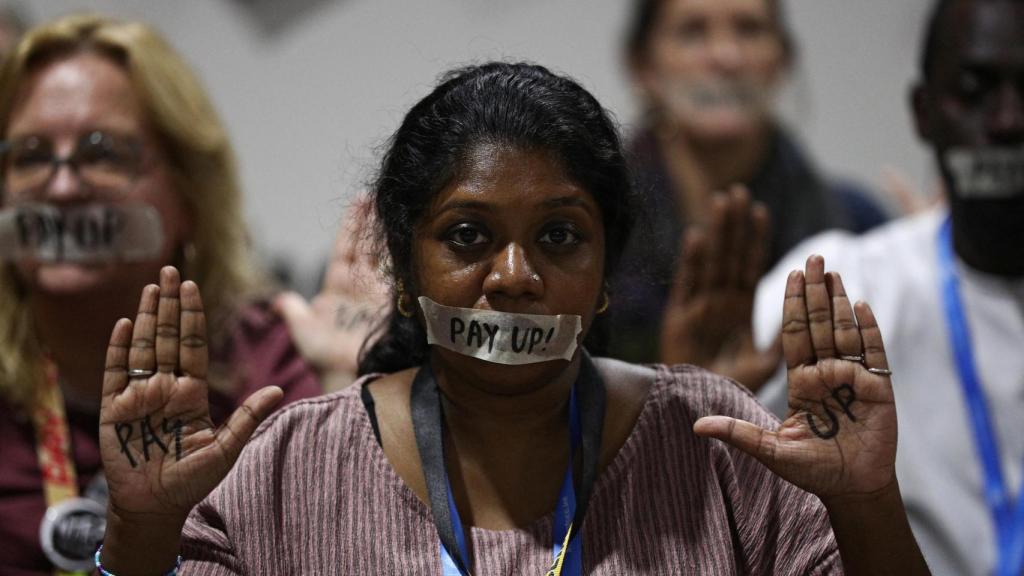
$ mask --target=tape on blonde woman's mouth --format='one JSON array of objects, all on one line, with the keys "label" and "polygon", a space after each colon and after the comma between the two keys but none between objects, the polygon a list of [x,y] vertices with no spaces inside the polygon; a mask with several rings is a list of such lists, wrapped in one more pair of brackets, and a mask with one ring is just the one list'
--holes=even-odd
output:
[{"label": "tape on blonde woman's mouth", "polygon": [[510,365],[521,365],[560,359],[570,360],[576,351],[578,335],[582,332],[582,321],[579,315],[541,315],[512,313],[454,307],[439,304],[424,296],[419,296],[418,301],[425,317],[428,344],[439,346],[464,355],[496,363]]},{"label": "tape on blonde woman's mouth", "polygon": [[87,205],[63,206],[43,203],[19,204],[0,211],[0,259],[82,263],[145,261],[159,256],[164,238],[159,212],[148,204],[122,205],[91,204]]}]

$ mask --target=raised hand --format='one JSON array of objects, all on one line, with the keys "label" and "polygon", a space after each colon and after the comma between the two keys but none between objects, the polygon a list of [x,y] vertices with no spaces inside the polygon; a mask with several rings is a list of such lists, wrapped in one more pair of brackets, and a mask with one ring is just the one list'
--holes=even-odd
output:
[{"label": "raised hand", "polygon": [[338,233],[320,293],[309,302],[294,292],[283,293],[274,300],[274,308],[286,321],[295,344],[305,359],[319,371],[328,389],[339,389],[354,381],[357,371],[359,351],[374,327],[384,317],[390,294],[380,277],[378,263],[364,241],[371,224],[370,204],[363,202],[353,206]]},{"label": "raised hand", "polygon": [[765,430],[753,424],[723,416],[702,417],[695,425],[696,434],[722,439],[753,456],[784,479],[828,501],[867,498],[892,488],[896,484],[895,467],[897,428],[895,405],[882,338],[870,307],[861,301],[852,309],[838,274],[824,272],[824,260],[818,255],[807,260],[806,273],[795,271],[789,276],[783,310],[783,345],[789,380],[789,415],[777,431]]},{"label": "raised hand", "polygon": [[177,269],[166,267],[161,270],[160,286],[148,285],[143,291],[136,320],[121,319],[114,327],[107,353],[100,421],[100,442],[103,466],[110,490],[109,516],[116,524],[139,527],[177,525],[179,529],[189,511],[223,479],[257,426],[281,400],[282,390],[271,386],[250,396],[222,428],[215,428],[209,416],[207,381],[208,354],[204,314],[198,286],[192,282],[181,283]]},{"label": "raised hand", "polygon": [[701,366],[713,372],[728,376],[755,391],[778,369],[782,354],[780,339],[764,352],[754,346],[752,323],[755,290],[763,272],[771,217],[764,206],[752,201],[744,186],[736,185],[726,194],[718,194],[712,199],[710,223],[708,230],[690,229],[684,238],[682,257],[663,317],[660,345],[661,361],[668,364],[687,363]]}]

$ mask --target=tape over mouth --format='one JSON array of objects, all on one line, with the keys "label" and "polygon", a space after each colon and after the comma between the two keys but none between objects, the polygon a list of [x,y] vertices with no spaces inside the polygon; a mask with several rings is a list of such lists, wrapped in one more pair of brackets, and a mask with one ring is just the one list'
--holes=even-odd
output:
[{"label": "tape over mouth", "polygon": [[556,360],[571,360],[578,346],[577,339],[582,330],[582,318],[578,315],[567,314],[557,315],[535,315],[452,307],[439,304],[424,296],[419,296],[418,301],[425,319],[428,344],[438,346],[464,355],[499,364],[520,365]]},{"label": "tape over mouth", "polygon": [[48,263],[64,262],[77,263],[129,262],[151,260],[160,254],[164,238],[160,215],[153,206],[146,204],[120,205],[96,204],[65,206],[42,203],[25,203],[0,210],[0,260],[30,260]]},{"label": "tape over mouth", "polygon": [[1024,196],[1024,145],[1009,147],[966,147],[952,148],[945,152],[946,162],[953,180],[954,192],[958,197],[965,199],[1006,199]]}]

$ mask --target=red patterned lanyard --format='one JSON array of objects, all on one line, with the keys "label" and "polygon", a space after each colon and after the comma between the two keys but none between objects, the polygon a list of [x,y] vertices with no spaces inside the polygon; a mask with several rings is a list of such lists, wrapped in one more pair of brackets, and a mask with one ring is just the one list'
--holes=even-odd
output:
[{"label": "red patterned lanyard", "polygon": [[71,451],[70,436],[63,399],[58,383],[57,368],[53,362],[46,362],[45,379],[38,393],[33,411],[32,420],[35,431],[37,455],[42,475],[47,506],[51,507],[64,501],[78,496],[77,480]]}]

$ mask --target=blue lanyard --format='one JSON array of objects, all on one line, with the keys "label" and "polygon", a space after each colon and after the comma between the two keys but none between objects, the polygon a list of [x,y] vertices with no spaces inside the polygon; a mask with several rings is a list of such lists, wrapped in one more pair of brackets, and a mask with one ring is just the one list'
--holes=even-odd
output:
[{"label": "blue lanyard", "polygon": [[951,221],[948,217],[939,229],[938,250],[944,307],[955,362],[975,437],[977,451],[983,467],[985,485],[984,494],[992,515],[997,537],[998,553],[995,575],[1000,576],[1019,576],[1024,568],[1024,499],[1018,494],[1016,503],[1011,502],[1000,461],[996,438],[972,350],[970,335],[964,311],[955,265],[953,250]]},{"label": "blue lanyard", "polygon": [[[606,401],[604,383],[589,355],[584,350],[580,356],[579,374],[571,389],[569,405],[570,459],[560,492],[553,522],[553,563],[546,576],[580,576],[582,572],[582,540],[579,536],[597,474]],[[455,504],[445,464],[444,445],[444,418],[440,392],[429,359],[417,372],[411,387],[410,404],[413,427],[433,517],[440,541],[439,552],[444,576],[470,576],[471,562],[466,535]],[[581,457],[582,465],[578,485],[574,483],[572,463],[577,452]]]},{"label": "blue lanyard", "polygon": [[[582,437],[579,413],[576,397],[576,387],[574,383],[571,391],[569,404],[570,444],[569,463],[560,492],[554,516],[553,527],[553,561],[559,557],[563,542],[571,527],[576,509],[576,501],[572,470],[573,457],[580,445]],[[454,530],[459,554],[466,561],[465,573],[461,569],[442,541],[439,546],[444,576],[470,576],[470,557],[464,534],[463,526],[452,493],[446,471],[445,479],[449,512]],[[562,564],[561,574],[569,576],[582,576],[582,552],[581,539],[577,530],[572,536]]]}]

